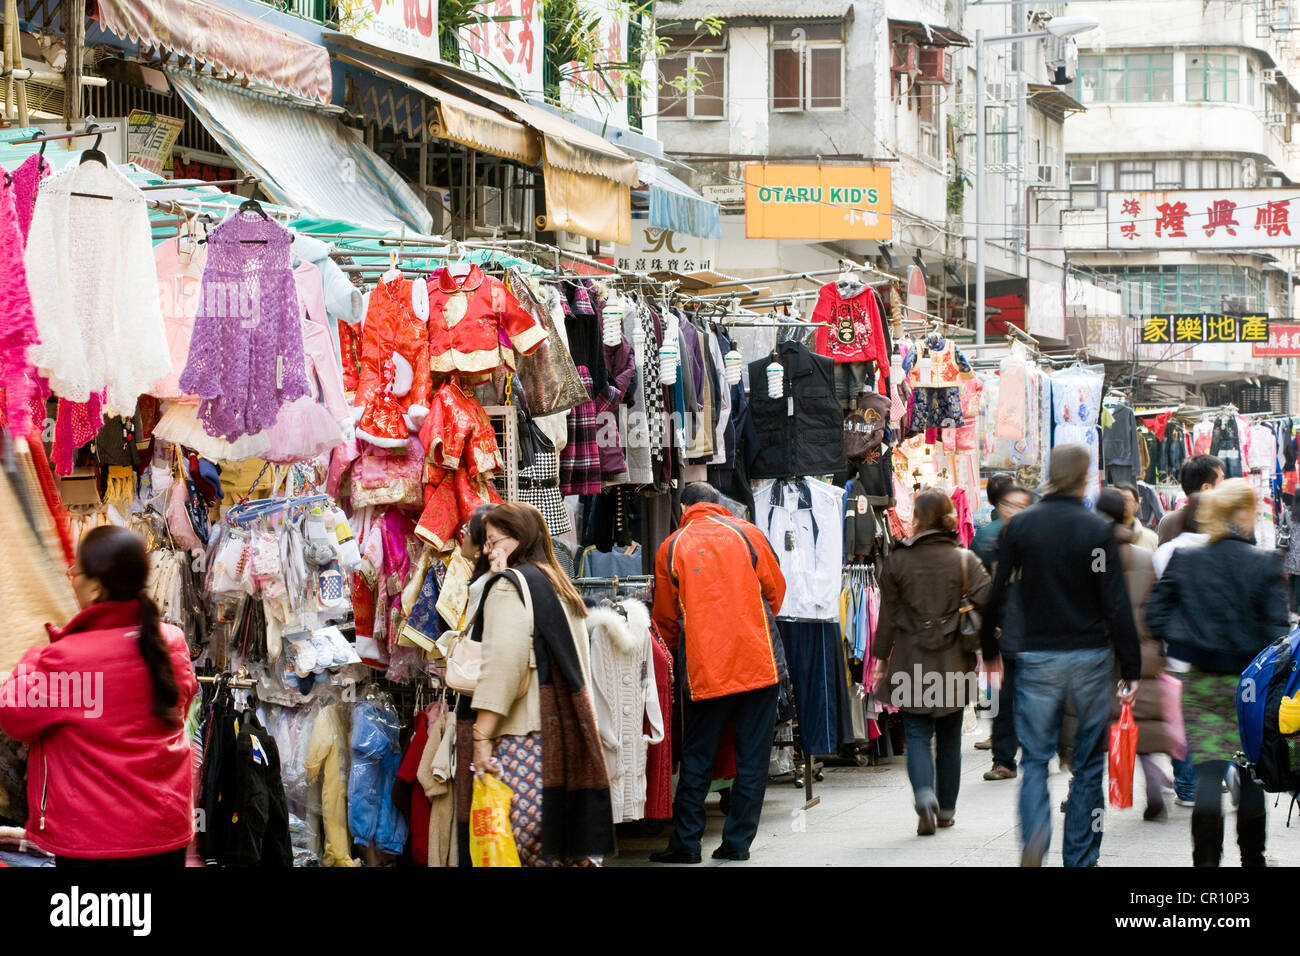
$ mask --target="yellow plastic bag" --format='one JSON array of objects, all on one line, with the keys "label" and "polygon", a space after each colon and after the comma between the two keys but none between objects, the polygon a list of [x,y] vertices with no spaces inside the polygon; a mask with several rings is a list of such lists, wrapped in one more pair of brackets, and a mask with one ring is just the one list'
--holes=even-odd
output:
[{"label": "yellow plastic bag", "polygon": [[509,820],[513,791],[495,775],[484,774],[474,779],[470,821],[470,849],[472,865],[476,867],[521,867]]}]

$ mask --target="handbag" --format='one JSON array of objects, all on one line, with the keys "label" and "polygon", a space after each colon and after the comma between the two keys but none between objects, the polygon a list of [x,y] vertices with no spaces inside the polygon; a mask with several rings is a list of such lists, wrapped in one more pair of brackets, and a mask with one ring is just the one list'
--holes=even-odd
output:
[{"label": "handbag", "polygon": [[546,332],[548,336],[531,355],[517,355],[516,365],[524,405],[532,416],[539,417],[567,411],[590,400],[580,378],[575,364],[551,316],[550,309],[533,292],[522,272],[515,268],[507,270],[507,280],[510,291]]},{"label": "handbag", "polygon": [[966,553],[961,556],[962,582],[961,604],[958,611],[959,619],[958,627],[962,649],[970,654],[980,649],[980,636],[982,628],[982,616],[968,597],[969,573]]},{"label": "handbag", "polygon": [[[447,632],[437,643],[441,646],[445,659],[444,683],[451,689],[459,693],[472,696],[475,692],[481,671],[482,653],[481,635],[486,593],[493,582],[489,581],[485,586],[483,599],[480,603],[473,622],[469,627]],[[522,697],[526,691],[532,674],[536,667],[534,652],[530,647],[529,666],[525,671],[516,698]],[[517,581],[527,594],[527,583],[516,574]],[[472,637],[472,633],[478,633],[478,640]]]}]

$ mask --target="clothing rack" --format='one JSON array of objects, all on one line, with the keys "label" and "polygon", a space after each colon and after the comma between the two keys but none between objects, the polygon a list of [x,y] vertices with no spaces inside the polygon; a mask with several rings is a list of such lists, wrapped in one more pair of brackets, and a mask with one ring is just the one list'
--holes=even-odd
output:
[{"label": "clothing rack", "polygon": [[258,682],[247,678],[234,676],[226,674],[216,675],[197,675],[197,682],[211,684],[222,684],[233,689],[254,689],[258,687]]},{"label": "clothing rack", "polygon": [[101,125],[94,122],[92,118],[88,118],[87,125],[80,130],[75,130],[58,133],[51,133],[39,132],[28,139],[11,141],[6,145],[28,145],[52,141],[65,140],[90,136],[98,136],[108,132],[116,131],[116,124]]},{"label": "clothing rack", "polygon": [[201,186],[215,186],[229,185],[234,186],[254,184],[260,184],[263,180],[259,177],[247,176],[242,178],[210,181],[189,179],[185,180],[170,180],[164,183],[152,184],[137,187],[142,191],[170,189],[183,189]]},{"label": "clothing rack", "polygon": [[231,522],[241,525],[258,518],[265,517],[282,510],[311,504],[330,499],[327,494],[315,494],[301,497],[287,498],[267,498],[236,505],[230,509],[226,516]]}]

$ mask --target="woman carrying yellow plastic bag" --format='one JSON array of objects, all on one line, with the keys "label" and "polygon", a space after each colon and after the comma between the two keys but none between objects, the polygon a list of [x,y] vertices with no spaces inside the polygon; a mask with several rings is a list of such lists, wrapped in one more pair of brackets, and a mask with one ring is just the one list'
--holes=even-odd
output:
[{"label": "woman carrying yellow plastic bag", "polygon": [[476,867],[521,867],[511,827],[510,812],[513,794],[510,788],[495,775],[482,772],[474,778],[470,820],[470,845],[472,865]]}]

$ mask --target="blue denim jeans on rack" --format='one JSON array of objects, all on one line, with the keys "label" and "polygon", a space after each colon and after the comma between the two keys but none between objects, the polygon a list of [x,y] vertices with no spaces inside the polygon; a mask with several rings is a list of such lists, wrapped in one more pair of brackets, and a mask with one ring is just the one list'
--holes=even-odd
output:
[{"label": "blue denim jeans on rack", "polygon": [[1091,866],[1098,861],[1102,837],[1103,793],[1102,781],[1106,757],[1111,698],[1115,691],[1112,649],[1108,648],[1054,652],[1022,651],[1017,656],[1015,727],[1022,747],[1022,783],[1019,801],[1023,863],[1039,864],[1050,846],[1051,814],[1047,775],[1048,763],[1057,752],[1065,700],[1072,699],[1079,719],[1074,742],[1074,765],[1065,818],[1063,857],[1065,866]]}]

